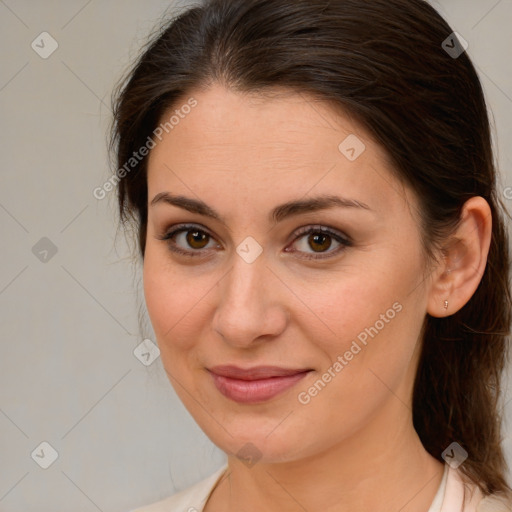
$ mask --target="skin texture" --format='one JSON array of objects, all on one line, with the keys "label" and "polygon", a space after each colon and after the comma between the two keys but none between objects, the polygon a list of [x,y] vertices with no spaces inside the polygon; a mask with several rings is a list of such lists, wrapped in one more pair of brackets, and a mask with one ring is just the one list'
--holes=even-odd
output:
[{"label": "skin texture", "polygon": [[[148,205],[161,191],[202,200],[221,215],[225,223],[160,201],[149,208],[144,271],[144,289],[147,307],[167,374],[181,400],[210,439],[228,454],[229,472],[209,498],[205,511],[375,511],[427,512],[440,483],[444,466],[425,451],[412,425],[412,392],[424,315],[445,316],[459,310],[474,293],[484,271],[489,244],[491,221],[488,205],[481,197],[467,201],[458,232],[436,264],[426,262],[419,229],[418,204],[413,193],[393,177],[387,154],[352,118],[307,95],[281,91],[274,99],[236,93],[216,84],[192,95],[199,104],[152,149],[148,164]],[[292,388],[264,403],[240,404],[220,394],[206,368],[228,363],[244,368],[266,365],[313,370]],[[275,224],[268,217],[271,209],[286,202],[331,194],[365,203],[369,208],[339,207],[291,216]],[[299,392],[307,392],[366,329],[383,323],[382,327],[341,370],[305,405],[298,400]],[[185,231],[175,237],[175,244],[184,250],[203,254],[189,257],[171,252],[172,241],[160,239],[179,223],[188,223],[210,235],[202,242],[188,245]],[[352,241],[346,248],[329,236],[323,249],[308,242],[308,234],[296,235],[299,227],[327,227]],[[352,133],[365,144],[365,150],[352,162],[337,147]],[[235,250],[250,235],[264,250],[252,263],[247,263]],[[255,464],[251,466],[235,456],[249,442]],[[376,324],[395,305],[400,311]],[[317,255],[324,259],[305,259]]]}]

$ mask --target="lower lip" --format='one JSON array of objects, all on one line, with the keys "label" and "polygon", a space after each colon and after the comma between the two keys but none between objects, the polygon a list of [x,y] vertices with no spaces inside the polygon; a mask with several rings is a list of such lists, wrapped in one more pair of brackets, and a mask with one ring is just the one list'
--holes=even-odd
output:
[{"label": "lower lip", "polygon": [[250,381],[230,378],[211,373],[214,382],[217,388],[223,395],[232,400],[237,402],[250,404],[264,402],[282,393],[292,387],[309,373],[309,371],[293,374],[295,375],[268,378]]}]

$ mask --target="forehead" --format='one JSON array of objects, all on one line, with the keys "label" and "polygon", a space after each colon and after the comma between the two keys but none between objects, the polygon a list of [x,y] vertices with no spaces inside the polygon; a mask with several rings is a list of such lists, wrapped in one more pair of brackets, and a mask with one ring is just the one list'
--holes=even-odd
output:
[{"label": "forehead", "polygon": [[[301,153],[305,156],[312,154],[317,158],[326,148],[337,149],[339,138],[358,131],[360,138],[368,138],[367,134],[351,120],[339,110],[335,111],[331,104],[303,93],[280,89],[271,92],[249,93],[241,93],[229,90],[219,85],[215,85],[204,91],[198,91],[177,101],[162,117],[163,122],[170,118],[174,112],[179,111],[186,105],[189,99],[193,97],[198,104],[187,114],[175,119],[178,123],[170,129],[176,146],[183,142],[205,154],[216,149],[220,153],[246,153],[252,150],[256,155],[262,146],[267,150],[265,157],[270,153],[284,156]],[[326,157],[333,157],[330,150]],[[327,132],[332,132],[330,137],[326,137]]]},{"label": "forehead", "polygon": [[[150,197],[170,187],[196,192],[214,199],[220,193],[230,197],[229,190],[236,186],[238,198],[264,193],[266,198],[295,199],[311,190],[318,193],[358,194],[361,201],[367,202],[371,196],[375,209],[389,209],[393,201],[406,199],[403,188],[392,175],[388,155],[356,121],[329,103],[303,93],[277,89],[270,94],[241,94],[217,85],[203,91],[196,91],[176,102],[162,118],[164,122],[177,112],[173,128],[164,133],[150,153],[148,165],[148,188]],[[197,104],[192,108],[180,110],[192,97]]]}]

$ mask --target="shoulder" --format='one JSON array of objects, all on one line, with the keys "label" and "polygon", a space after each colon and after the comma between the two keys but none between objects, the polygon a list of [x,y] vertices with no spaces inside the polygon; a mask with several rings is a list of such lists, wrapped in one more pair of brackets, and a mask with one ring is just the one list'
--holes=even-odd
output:
[{"label": "shoulder", "polygon": [[227,464],[213,474],[201,481],[161,501],[137,509],[130,512],[201,512],[211,492],[215,486],[227,469]]},{"label": "shoulder", "polygon": [[[459,470],[450,469],[448,475],[447,490],[446,488],[444,506],[441,512],[461,509],[465,512],[512,512],[512,501],[502,494],[484,495],[478,486],[473,483],[468,483],[467,477],[465,479]],[[465,503],[463,508],[459,504]],[[463,499],[467,496],[467,500]],[[457,509],[457,502],[459,506]]]},{"label": "shoulder", "polygon": [[503,496],[493,495],[482,497],[476,509],[476,512],[512,512],[512,501]]}]

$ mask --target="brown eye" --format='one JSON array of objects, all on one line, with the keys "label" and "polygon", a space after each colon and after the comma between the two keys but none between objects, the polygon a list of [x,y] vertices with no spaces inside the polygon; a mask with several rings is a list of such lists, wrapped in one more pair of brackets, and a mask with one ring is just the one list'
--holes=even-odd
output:
[{"label": "brown eye", "polygon": [[[335,256],[347,248],[352,246],[352,240],[341,233],[332,230],[322,226],[313,226],[300,229],[297,234],[294,242],[291,246],[296,246],[292,249],[286,249],[286,252],[302,253],[302,258],[315,260],[324,259]],[[328,250],[334,247],[334,250]]]},{"label": "brown eye", "polygon": [[166,241],[170,250],[176,253],[188,256],[204,256],[206,253],[206,249],[212,248],[212,245],[208,246],[214,239],[209,233],[193,225],[181,225],[162,236],[158,237],[161,240]]},{"label": "brown eye", "polygon": [[186,232],[186,241],[189,245],[191,247],[195,249],[203,249],[207,244],[210,237],[207,233],[199,230],[190,230]]},{"label": "brown eye", "polygon": [[309,235],[307,240],[310,247],[316,252],[323,252],[329,249],[332,243],[332,239],[329,235],[322,233],[315,233]]}]

